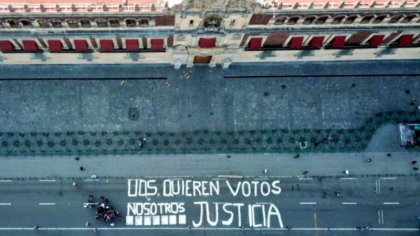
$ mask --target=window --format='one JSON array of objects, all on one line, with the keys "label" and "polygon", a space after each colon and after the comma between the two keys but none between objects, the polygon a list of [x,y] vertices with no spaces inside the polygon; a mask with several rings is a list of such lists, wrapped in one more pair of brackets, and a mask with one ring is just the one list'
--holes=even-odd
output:
[{"label": "window", "polygon": [[367,15],[369,16],[364,16],[360,22],[362,24],[366,24],[370,23],[370,21],[375,17],[372,15]]},{"label": "window", "polygon": [[298,17],[290,17],[287,23],[287,24],[292,25],[296,24],[300,18]]},{"label": "window", "polygon": [[233,18],[230,23],[230,26],[234,26],[236,22],[235,18],[234,20]]},{"label": "window", "polygon": [[115,19],[110,19],[109,22],[110,26],[113,27],[120,27],[120,23],[119,20]]},{"label": "window", "polygon": [[303,22],[303,24],[308,25],[308,24],[312,24],[315,20],[316,19],[315,16],[308,16],[310,17],[306,17]]},{"label": "window", "polygon": [[67,20],[67,23],[70,28],[78,28],[79,26],[79,21],[74,19],[69,19],[71,20]]},{"label": "window", "polygon": [[305,38],[301,37],[292,37],[289,43],[290,49],[300,49],[302,48],[303,40]]},{"label": "window", "polygon": [[348,16],[343,23],[346,24],[350,24],[354,23],[354,22],[357,18],[357,16]]},{"label": "window", "polygon": [[89,48],[88,44],[86,40],[74,40],[75,50],[78,52],[86,52],[90,49]]},{"label": "window", "polygon": [[49,49],[51,52],[55,52],[62,51],[63,47],[62,42],[59,40],[48,40],[48,45]]},{"label": "window", "polygon": [[332,24],[339,24],[344,20],[345,16],[336,16],[331,23]]},{"label": "window", "polygon": [[126,47],[127,51],[138,51],[139,49],[139,40],[137,39],[126,39]]},{"label": "window", "polygon": [[114,45],[113,40],[107,39],[101,39],[100,42],[100,48],[102,52],[108,52],[113,50],[114,49]]},{"label": "window", "polygon": [[13,44],[8,40],[0,40],[0,51],[5,52],[11,52],[15,50],[15,48]]},{"label": "window", "polygon": [[374,37],[373,35],[369,41],[369,45],[373,47],[377,47],[381,44],[382,44],[384,37],[384,35],[374,35]]},{"label": "window", "polygon": [[411,34],[406,34],[404,35],[403,35],[399,38],[397,42],[398,42],[398,46],[404,47],[409,46],[411,46],[413,42],[413,36],[415,35]]},{"label": "window", "polygon": [[37,20],[39,27],[44,28],[49,28],[50,26],[50,24],[48,20],[44,19],[40,19],[38,20]]},{"label": "window", "polygon": [[61,28],[62,26],[61,20],[56,19],[51,19],[53,20],[50,20],[51,25],[53,26],[51,27],[57,28]]},{"label": "window", "polygon": [[321,48],[323,46],[324,36],[314,36],[309,43],[309,46],[312,48]]},{"label": "window", "polygon": [[20,24],[21,23],[23,27],[28,28],[32,27],[33,26],[31,21],[25,19],[21,19],[23,20],[20,20]]},{"label": "window", "polygon": [[190,23],[190,26],[194,25],[194,20],[190,20],[189,25]]},{"label": "window", "polygon": [[199,47],[204,48],[211,48],[216,46],[216,38],[200,38],[199,41]]},{"label": "window", "polygon": [[90,28],[91,27],[91,23],[90,20],[86,19],[82,19],[81,21],[80,19],[80,23],[83,28]]},{"label": "window", "polygon": [[277,25],[282,25],[286,22],[287,18],[285,17],[277,17],[279,18],[275,18],[274,24]]},{"label": "window", "polygon": [[315,23],[316,24],[320,25],[321,24],[325,24],[325,23],[328,19],[330,17],[326,16],[322,16],[318,18]]},{"label": "window", "polygon": [[213,28],[213,27],[215,28],[220,27],[220,26],[222,22],[222,18],[218,16],[214,15],[212,16],[210,16],[204,19],[203,27],[204,26],[206,28]]},{"label": "window", "polygon": [[346,36],[335,36],[331,42],[331,47],[336,49],[343,48],[345,44],[346,38]]},{"label": "window", "polygon": [[389,21],[389,23],[396,23],[400,21],[403,17],[403,15],[395,15],[397,16],[393,16]]},{"label": "window", "polygon": [[106,20],[102,18],[98,18],[100,19],[96,19],[95,22],[96,22],[98,27],[104,28],[108,27],[108,23],[107,20]]},{"label": "window", "polygon": [[135,20],[133,19],[127,19],[126,22],[126,26],[129,27],[136,27],[137,24]]},{"label": "window", "polygon": [[248,44],[248,48],[252,50],[257,50],[262,48],[262,38],[251,38]]},{"label": "window", "polygon": [[37,43],[33,40],[23,40],[22,42],[24,51],[31,52],[35,52],[39,50]]},{"label": "window", "polygon": [[11,19],[7,20],[7,23],[9,23],[10,27],[15,28],[19,28],[20,26],[18,21],[14,19]]},{"label": "window", "polygon": [[377,24],[383,22],[384,20],[387,16],[385,15],[381,15],[379,16],[378,16],[374,19],[372,23]]},{"label": "window", "polygon": [[409,23],[417,16],[415,15],[409,15],[405,17],[401,20],[401,23]]},{"label": "window", "polygon": [[151,39],[151,50],[154,51],[164,51],[165,47],[164,49],[164,40],[162,39]]},{"label": "window", "polygon": [[149,25],[149,20],[147,19],[143,19],[145,18],[139,20],[139,25],[144,27]]}]

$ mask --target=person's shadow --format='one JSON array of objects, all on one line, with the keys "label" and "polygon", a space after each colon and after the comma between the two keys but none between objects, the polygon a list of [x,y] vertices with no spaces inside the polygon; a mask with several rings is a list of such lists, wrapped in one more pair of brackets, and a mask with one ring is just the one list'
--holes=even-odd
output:
[{"label": "person's shadow", "polygon": [[314,56],[314,50],[303,50],[296,54],[297,57],[301,59],[301,58],[309,56]]},{"label": "person's shadow", "polygon": [[79,58],[82,59],[89,61],[93,61],[94,60],[98,58],[96,57],[91,53],[82,53]]},{"label": "person's shadow", "polygon": [[32,59],[37,60],[46,61],[50,59],[52,59],[44,54],[45,53],[39,52],[41,53],[34,53],[34,56],[33,54]]},{"label": "person's shadow", "polygon": [[395,54],[396,48],[392,48],[386,47],[388,48],[383,48],[385,49],[381,50],[380,51],[375,53],[376,57],[380,57],[384,55],[390,55]]},{"label": "person's shadow", "polygon": [[338,58],[339,57],[353,55],[353,53],[354,49],[343,49],[341,51],[340,49],[337,53],[333,54],[336,55],[334,56]]},{"label": "person's shadow", "polygon": [[140,53],[133,52],[131,53],[127,53],[129,54],[125,57],[128,59],[131,59],[133,61],[138,61],[142,59],[144,59],[144,58]]}]

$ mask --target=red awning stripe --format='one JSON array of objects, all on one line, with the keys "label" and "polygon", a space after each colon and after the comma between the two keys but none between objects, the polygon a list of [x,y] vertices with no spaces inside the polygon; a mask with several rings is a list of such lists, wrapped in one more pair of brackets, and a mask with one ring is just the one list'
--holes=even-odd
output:
[{"label": "red awning stripe", "polygon": [[154,51],[163,51],[164,49],[164,40],[162,39],[151,39],[151,50]]},{"label": "red awning stripe", "polygon": [[126,47],[127,51],[138,51],[139,49],[139,40],[135,39],[126,39]]},{"label": "red awning stripe", "polygon": [[204,48],[211,48],[216,46],[216,38],[200,38],[199,41],[199,47]]},{"label": "red awning stripe", "polygon": [[304,37],[292,37],[289,43],[290,47],[290,49],[298,49],[302,48],[303,41]]},{"label": "red awning stripe", "polygon": [[369,41],[369,45],[373,47],[377,47],[382,44],[382,43],[384,39],[384,35],[374,35],[374,37],[373,35]]},{"label": "red awning stripe", "polygon": [[50,52],[51,51],[62,51],[63,47],[63,45],[61,41],[59,40],[48,40],[48,44]]},{"label": "red awning stripe", "polygon": [[313,36],[310,42],[309,45],[311,48],[321,48],[323,46],[324,36],[314,36],[314,38]]},{"label": "red awning stripe", "polygon": [[415,35],[411,34],[407,34],[403,35],[399,38],[398,43],[399,41],[399,46],[408,46],[412,45],[413,41],[413,36]]},{"label": "red awning stripe", "polygon": [[346,39],[346,36],[335,36],[333,39],[331,44],[332,48],[338,48],[336,49],[342,48],[344,47]]},{"label": "red awning stripe", "polygon": [[23,48],[25,51],[32,52],[38,51],[39,47],[38,46],[34,40],[24,40],[22,41],[23,47]]},{"label": "red awning stripe", "polygon": [[78,52],[85,52],[89,50],[89,48],[88,44],[86,40],[74,40],[75,50]]},{"label": "red awning stripe", "polygon": [[113,50],[114,48],[114,44],[112,40],[107,39],[104,39],[100,40],[100,47],[101,51],[108,52]]},{"label": "red awning stripe", "polygon": [[5,52],[10,52],[15,50],[15,48],[13,44],[8,40],[0,40],[0,51]]},{"label": "red awning stripe", "polygon": [[248,44],[248,48],[251,49],[261,49],[262,47],[262,38],[251,38]]}]

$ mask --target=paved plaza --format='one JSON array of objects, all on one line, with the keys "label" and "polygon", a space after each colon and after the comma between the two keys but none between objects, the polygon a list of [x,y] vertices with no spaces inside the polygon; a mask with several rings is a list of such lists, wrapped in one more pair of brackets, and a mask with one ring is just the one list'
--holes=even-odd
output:
[{"label": "paved plaza", "polygon": [[[234,65],[228,71],[220,68],[197,67],[189,69],[174,70],[170,66],[149,65],[115,65],[65,66],[61,65],[5,66],[0,67],[0,79],[16,79],[0,82],[0,104],[2,108],[0,119],[0,130],[6,132],[105,131],[137,130],[155,132],[177,132],[201,130],[222,131],[256,130],[267,129],[346,129],[359,127],[367,119],[380,112],[397,111],[417,111],[409,102],[420,98],[420,61],[393,61],[298,63]],[[129,111],[131,107],[138,112],[138,117],[130,120]],[[30,80],[39,78],[52,80]],[[79,80],[59,80],[63,78]],[[103,78],[112,80],[98,80]]]},{"label": "paved plaza", "polygon": [[174,69],[168,65],[78,65],[70,66],[56,65],[0,66],[0,77],[7,80],[0,81],[0,127],[2,155],[75,154],[126,154],[143,152],[152,153],[218,152],[222,151],[241,152],[262,152],[293,151],[297,149],[318,150],[360,150],[365,148],[375,131],[383,125],[390,123],[416,121],[420,119],[417,105],[420,95],[419,60],[404,61],[326,62],[283,63],[277,64],[237,64],[228,69],[201,67]]}]

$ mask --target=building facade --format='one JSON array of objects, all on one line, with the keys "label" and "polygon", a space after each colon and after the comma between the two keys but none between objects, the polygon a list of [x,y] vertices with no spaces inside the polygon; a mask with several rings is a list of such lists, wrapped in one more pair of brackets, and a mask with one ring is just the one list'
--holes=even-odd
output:
[{"label": "building facade", "polygon": [[53,1],[39,0],[11,0],[6,3],[0,3],[0,64],[30,64],[149,63],[167,63],[179,68],[184,65],[188,67],[205,64],[227,68],[233,63],[250,62],[264,62],[338,60],[392,60],[420,58],[420,3],[415,0],[374,1],[370,0],[346,0],[342,1],[312,0],[305,1],[291,0],[111,0],[104,1],[96,0],[57,0]]}]

